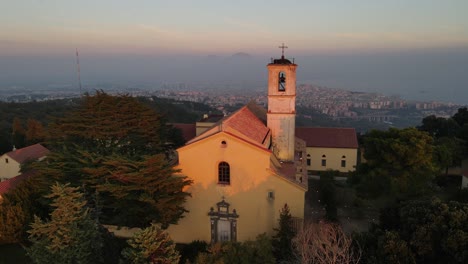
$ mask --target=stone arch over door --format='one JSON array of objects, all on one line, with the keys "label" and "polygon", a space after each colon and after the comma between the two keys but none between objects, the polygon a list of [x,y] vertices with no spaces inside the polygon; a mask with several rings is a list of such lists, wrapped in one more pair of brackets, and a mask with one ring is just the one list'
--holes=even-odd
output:
[{"label": "stone arch over door", "polygon": [[224,199],[216,204],[216,210],[212,206],[208,215],[210,216],[211,234],[211,243],[221,242],[226,241],[237,241],[237,219],[239,216],[234,208],[230,213],[230,204],[226,202]]}]

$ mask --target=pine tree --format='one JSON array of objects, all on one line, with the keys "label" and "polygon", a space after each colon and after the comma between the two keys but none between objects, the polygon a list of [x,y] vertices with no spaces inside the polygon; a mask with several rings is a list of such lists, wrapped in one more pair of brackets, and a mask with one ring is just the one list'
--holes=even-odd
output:
[{"label": "pine tree", "polygon": [[28,254],[35,263],[98,263],[102,262],[101,258],[102,240],[99,230],[99,225],[97,221],[90,216],[90,211],[87,207],[82,193],[76,188],[71,187],[67,184],[63,185],[57,183],[52,188],[52,193],[46,197],[53,200],[51,205],[54,209],[50,214],[50,221],[44,221],[36,216],[28,232],[30,241],[33,245],[27,249]]},{"label": "pine tree", "polygon": [[286,262],[291,261],[294,257],[292,244],[292,240],[295,236],[295,232],[293,228],[292,218],[289,207],[286,203],[280,212],[279,229],[275,229],[276,233],[272,241],[274,254],[278,262],[284,261]]},{"label": "pine tree", "polygon": [[19,205],[14,205],[6,201],[0,204],[0,244],[18,243],[22,241],[23,232],[24,232],[23,226],[25,225],[26,217],[22,207]]},{"label": "pine tree", "polygon": [[39,143],[45,140],[45,132],[42,124],[38,121],[31,118],[27,120],[27,129],[25,133],[25,137],[27,145],[32,145],[38,143]]},{"label": "pine tree", "polygon": [[34,167],[42,178],[63,183],[69,183],[73,186],[84,186],[86,193],[98,193],[102,208],[101,222],[134,227],[146,227],[153,221],[160,223],[165,227],[179,219],[185,211],[183,205],[188,194],[183,191],[184,187],[192,183],[185,177],[174,176],[175,171],[172,165],[163,154],[167,136],[165,123],[161,116],[152,109],[129,96],[113,96],[98,91],[94,96],[86,95],[80,107],[72,113],[55,121],[50,127],[48,145],[53,152],[47,156],[47,162],[39,162]]},{"label": "pine tree", "polygon": [[50,125],[50,144],[53,148],[57,148],[78,144],[86,149],[102,155],[108,155],[116,153],[131,156],[151,155],[163,152],[164,137],[166,128],[163,123],[162,117],[149,107],[139,102],[134,98],[127,95],[113,96],[105,93],[101,91],[97,91],[95,95],[91,95],[87,94],[79,108],[66,116],[58,119]]},{"label": "pine tree", "polygon": [[119,222],[129,226],[135,226],[142,227],[147,226],[153,221],[160,222],[165,229],[169,224],[176,223],[186,210],[182,206],[185,202],[189,194],[183,191],[184,187],[191,183],[185,176],[174,176],[177,171],[166,161],[164,155],[160,154],[159,155],[149,156],[142,161],[134,161],[122,156],[103,157],[99,158],[99,164],[82,170],[90,177],[88,182],[104,197],[102,204],[104,213],[103,217],[107,216],[108,221],[111,216],[119,217]]},{"label": "pine tree", "polygon": [[175,248],[175,244],[171,239],[167,233],[161,230],[159,226],[155,224],[151,224],[149,227],[142,230],[134,235],[128,242],[130,246],[122,251],[122,254],[126,262],[126,263],[143,264],[149,263],[154,264],[175,264],[179,263],[180,256],[178,251]]},{"label": "pine tree", "polygon": [[15,148],[21,148],[25,147],[25,130],[21,121],[19,118],[15,117],[13,121],[12,128],[12,142]]}]

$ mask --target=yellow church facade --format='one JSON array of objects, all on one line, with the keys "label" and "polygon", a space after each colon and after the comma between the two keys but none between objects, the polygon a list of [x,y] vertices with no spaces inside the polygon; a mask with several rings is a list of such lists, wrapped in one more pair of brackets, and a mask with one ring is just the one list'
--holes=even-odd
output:
[{"label": "yellow church facade", "polygon": [[195,240],[210,242],[251,240],[263,233],[273,235],[279,219],[281,210],[287,203],[296,227],[303,223],[305,195],[307,188],[307,179],[304,156],[306,152],[306,145],[304,141],[295,137],[295,108],[296,86],[295,73],[297,65],[283,57],[273,60],[268,66],[269,75],[268,88],[269,105],[267,110],[254,103],[250,103],[231,115],[216,123],[202,132],[197,132],[197,136],[178,149],[178,168],[181,174],[189,177],[194,183],[185,190],[191,194],[184,206],[188,211],[178,223],[170,226],[167,230],[174,241],[180,243],[189,243]]},{"label": "yellow church facade", "polygon": [[[272,235],[278,221],[281,208],[287,203],[290,208],[292,215],[299,219],[303,219],[304,213],[304,194],[306,190],[306,186],[284,177],[277,171],[280,164],[268,149],[252,144],[247,143],[242,139],[228,132],[223,131],[179,149],[180,168],[184,175],[189,175],[194,181],[193,185],[187,190],[193,196],[186,202],[186,209],[190,212],[179,221],[178,225],[172,225],[168,230],[173,240],[182,243],[189,243],[195,240],[212,241],[219,241],[232,240],[243,241],[255,238],[258,234],[265,233]],[[224,173],[222,167],[227,164],[229,179]]]}]

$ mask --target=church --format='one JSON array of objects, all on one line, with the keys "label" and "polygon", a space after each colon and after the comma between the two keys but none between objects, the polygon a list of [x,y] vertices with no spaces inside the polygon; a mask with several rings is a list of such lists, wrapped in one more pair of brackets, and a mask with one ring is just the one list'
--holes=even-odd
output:
[{"label": "church", "polygon": [[296,96],[296,73],[297,65],[292,61],[284,57],[284,44],[281,58],[272,60],[267,66],[268,72],[268,110],[251,102],[232,114],[214,123],[196,128],[197,134],[183,146],[177,149],[178,157],[177,169],[184,175],[193,180],[193,184],[185,190],[191,194],[184,207],[189,211],[177,224],[170,226],[167,231],[176,243],[189,243],[195,240],[200,240],[208,242],[237,241],[253,240],[260,234],[265,233],[271,236],[278,225],[281,209],[288,204],[295,228],[299,228],[304,220],[305,194],[307,190],[307,142],[295,136]]}]

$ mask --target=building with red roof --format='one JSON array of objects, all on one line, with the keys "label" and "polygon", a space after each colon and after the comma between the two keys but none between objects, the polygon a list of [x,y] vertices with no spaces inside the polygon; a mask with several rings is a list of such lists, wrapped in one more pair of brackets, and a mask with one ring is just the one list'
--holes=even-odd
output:
[{"label": "building with red roof", "polygon": [[354,128],[332,128],[310,127],[296,127],[296,136],[304,140],[305,140],[307,149],[305,158],[307,170],[312,173],[328,170],[337,170],[341,172],[345,172],[354,171],[357,164],[358,148],[358,144],[356,132]]},{"label": "building with red roof", "polygon": [[20,184],[20,183],[29,178],[35,174],[32,172],[26,172],[28,173],[23,173],[21,174],[6,180],[0,182],[0,204],[2,200],[4,195],[8,192],[10,191]]},{"label": "building with red roof", "polygon": [[46,156],[50,151],[46,148],[40,144],[35,144],[30,146],[19,149],[15,149],[0,156],[0,181],[12,178],[20,174],[21,165],[29,161],[40,160],[46,157]]}]

